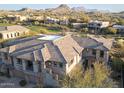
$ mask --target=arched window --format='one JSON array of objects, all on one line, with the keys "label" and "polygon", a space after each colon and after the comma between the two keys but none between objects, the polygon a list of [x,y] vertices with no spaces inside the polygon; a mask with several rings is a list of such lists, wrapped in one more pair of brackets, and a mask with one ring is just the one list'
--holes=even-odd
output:
[{"label": "arched window", "polygon": [[13,37],[13,34],[11,32],[11,37]]},{"label": "arched window", "polygon": [[17,36],[19,36],[19,32],[17,32]]},{"label": "arched window", "polygon": [[14,33],[15,38],[16,37],[16,33]]},{"label": "arched window", "polygon": [[3,37],[3,35],[1,33],[0,36],[1,40]]},{"label": "arched window", "polygon": [[9,35],[7,33],[7,38],[9,38]]}]

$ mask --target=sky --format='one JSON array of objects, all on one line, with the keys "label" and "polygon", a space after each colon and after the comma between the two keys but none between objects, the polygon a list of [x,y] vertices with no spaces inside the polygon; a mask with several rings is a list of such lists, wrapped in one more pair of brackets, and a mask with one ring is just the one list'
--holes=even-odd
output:
[{"label": "sky", "polygon": [[[67,6],[74,7],[78,7],[82,6],[86,8],[87,9],[93,9],[104,10],[108,10],[112,12],[117,12],[124,11],[124,4],[70,4]],[[22,8],[26,8],[39,9],[54,8],[60,5],[56,4],[0,4],[0,9],[14,10],[18,10]]]}]

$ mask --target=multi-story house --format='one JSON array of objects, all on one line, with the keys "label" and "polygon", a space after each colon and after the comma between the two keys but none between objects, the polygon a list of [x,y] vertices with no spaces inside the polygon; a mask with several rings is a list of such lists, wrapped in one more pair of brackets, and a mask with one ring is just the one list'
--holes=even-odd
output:
[{"label": "multi-story house", "polygon": [[14,25],[12,26],[1,26],[0,29],[0,38],[3,39],[9,39],[19,37],[19,36],[27,34],[29,31],[30,30],[24,27],[19,25]]},{"label": "multi-story house", "polygon": [[60,20],[55,18],[47,17],[46,16],[45,23],[49,24],[50,22],[52,24],[59,23]]},{"label": "multi-story house", "polygon": [[73,28],[78,29],[82,28],[87,24],[83,23],[73,23],[71,24]]},{"label": "multi-story house", "polygon": [[[112,45],[112,40],[107,40],[107,44],[105,41],[106,41],[105,37],[102,41],[102,39],[96,40],[96,38],[95,37],[83,38],[68,35],[64,36],[44,35],[39,35],[39,36],[28,38],[19,39],[15,41],[8,42],[8,45],[5,47],[0,49],[1,69],[1,71],[5,72],[12,76],[20,77],[25,79],[28,81],[36,83],[40,81],[37,81],[40,79],[44,85],[49,85],[49,82],[51,82],[56,79],[61,78],[63,75],[68,74],[72,71],[71,70],[75,67],[75,65],[81,62],[89,62],[94,61],[92,62],[101,61],[107,63],[108,61],[109,54],[108,53]],[[48,78],[52,77],[52,80]]]},{"label": "multi-story house", "polygon": [[27,16],[17,15],[7,15],[9,16],[5,17],[5,19],[12,23],[13,22],[20,22],[25,21],[29,18]]},{"label": "multi-story house", "polygon": [[117,30],[117,34],[124,34],[124,25],[113,25],[112,27],[116,29]]},{"label": "multi-story house", "polygon": [[93,33],[97,33],[102,29],[100,28],[105,28],[109,26],[109,22],[107,21],[97,21],[99,20],[93,21],[91,20],[88,24],[88,29]]}]

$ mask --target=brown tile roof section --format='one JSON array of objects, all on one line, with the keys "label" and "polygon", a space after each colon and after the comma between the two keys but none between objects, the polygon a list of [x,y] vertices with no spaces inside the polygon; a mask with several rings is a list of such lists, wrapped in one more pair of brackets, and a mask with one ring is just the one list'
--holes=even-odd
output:
[{"label": "brown tile roof section", "polygon": [[68,36],[64,36],[64,37],[54,41],[54,44],[57,45],[62,54],[66,61],[66,62],[70,62],[74,57],[74,56],[79,54],[79,52],[80,54],[83,49],[84,48],[81,48],[77,42],[70,36],[72,35],[66,35]]},{"label": "brown tile roof section", "polygon": [[104,46],[110,50],[112,46],[114,39],[108,39],[107,37],[107,39],[101,36],[97,37],[94,35],[88,35],[89,37],[99,42],[103,43]]},{"label": "brown tile roof section", "polygon": [[15,25],[11,26],[7,26],[7,29],[2,31],[0,31],[0,33],[4,33],[13,32],[17,32],[15,31],[19,32],[17,31],[21,32],[28,31],[30,30],[26,28],[26,27],[18,25]]},{"label": "brown tile roof section", "polygon": [[51,44],[52,43],[48,43],[43,45],[45,46],[42,51],[42,52],[44,60],[45,61],[50,60],[50,61],[63,62],[63,57],[59,54],[61,53],[60,50],[57,50],[55,45]]},{"label": "brown tile roof section", "polygon": [[[78,55],[79,54],[80,54],[83,49],[84,48],[81,48],[77,42],[69,35],[65,36],[59,39],[49,42],[47,42],[43,44],[42,41],[32,40],[27,42],[18,44],[5,48],[0,49],[0,51],[5,52],[7,52],[12,53],[18,51],[16,52],[24,50],[25,47],[28,46],[32,46],[35,42],[35,44],[40,43],[42,44],[40,45],[44,45],[44,47],[43,47],[39,50],[40,49],[32,50],[34,51],[27,53],[28,52],[23,53],[25,54],[17,55],[17,58],[23,58],[21,59],[31,60],[35,59],[40,61],[41,60],[42,62],[41,57],[43,56],[44,61],[48,61],[48,60],[52,61],[61,62],[71,62],[69,61],[73,60],[74,56]],[[29,49],[28,47],[25,49]],[[32,42],[33,41],[33,44]]]}]

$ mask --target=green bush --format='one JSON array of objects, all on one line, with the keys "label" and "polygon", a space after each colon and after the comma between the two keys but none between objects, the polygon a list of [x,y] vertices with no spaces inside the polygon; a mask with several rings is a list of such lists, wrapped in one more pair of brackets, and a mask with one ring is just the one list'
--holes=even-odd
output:
[{"label": "green bush", "polygon": [[26,80],[22,80],[19,82],[20,86],[24,87],[25,85],[26,87],[27,81]]},{"label": "green bush", "polygon": [[0,76],[3,76],[6,75],[2,72],[0,72]]}]

